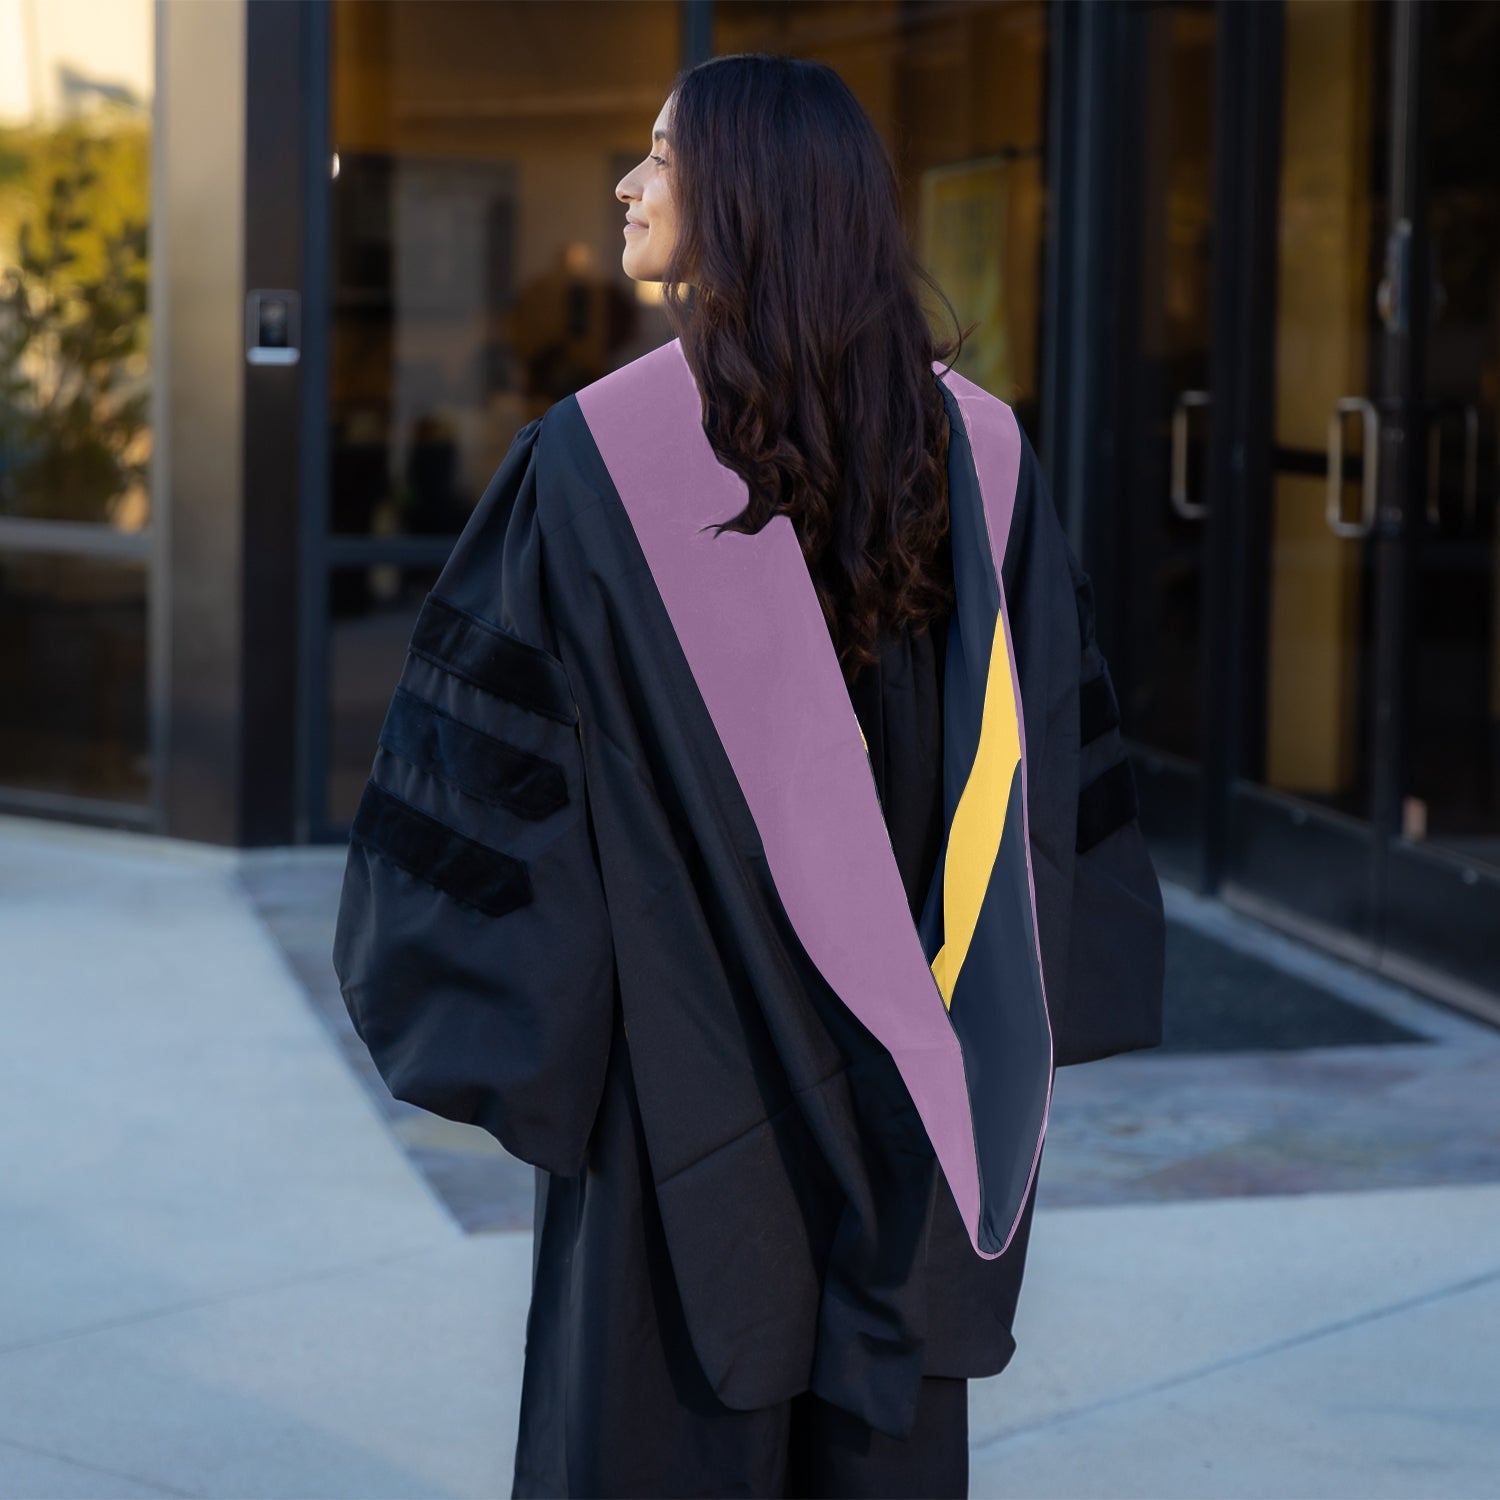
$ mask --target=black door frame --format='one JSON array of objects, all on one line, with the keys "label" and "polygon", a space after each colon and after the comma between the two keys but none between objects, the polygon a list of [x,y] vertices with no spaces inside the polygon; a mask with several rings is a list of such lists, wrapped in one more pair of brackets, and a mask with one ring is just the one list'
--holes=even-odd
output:
[{"label": "black door frame", "polygon": [[1429,35],[1428,7],[1417,0],[1395,0],[1391,60],[1392,116],[1386,273],[1390,290],[1383,317],[1378,395],[1380,460],[1374,544],[1375,634],[1373,645],[1373,773],[1370,817],[1373,839],[1370,875],[1370,897],[1377,950],[1384,949],[1389,917],[1391,854],[1402,831],[1402,793],[1407,746],[1403,704],[1406,676],[1407,617],[1416,522],[1414,476],[1425,473],[1425,382],[1430,279],[1425,144],[1427,133]]},{"label": "black door frame", "polygon": [[[1424,0],[1390,0],[1387,193],[1389,285],[1370,383],[1380,420],[1377,505],[1371,540],[1374,619],[1369,703],[1363,728],[1371,747],[1371,791],[1365,818],[1355,820],[1254,789],[1263,773],[1273,466],[1317,461],[1313,455],[1277,455],[1274,439],[1274,347],[1285,15],[1283,0],[1217,0],[1212,348],[1203,548],[1199,757],[1197,778],[1140,777],[1156,797],[1175,784],[1193,805],[1158,809],[1143,796],[1143,818],[1161,813],[1159,835],[1172,845],[1172,873],[1194,889],[1471,1011],[1499,1020],[1492,937],[1500,880],[1453,859],[1441,870],[1430,851],[1403,840],[1404,693],[1409,679],[1407,615],[1419,497],[1412,478],[1425,473],[1424,392],[1428,313],[1425,153],[1431,77],[1430,5]],[[1048,460],[1064,522],[1095,583],[1102,640],[1124,686],[1131,681],[1129,589],[1140,586],[1126,561],[1132,508],[1116,440],[1132,412],[1130,307],[1139,272],[1129,213],[1140,170],[1126,129],[1101,130],[1101,117],[1130,120],[1145,8],[1059,1],[1054,29],[1054,99],[1089,96],[1101,107],[1076,113],[1054,107],[1052,181],[1058,184],[1049,262]],[[1322,866],[1329,901],[1305,900],[1309,864]],[[1131,744],[1139,766],[1160,760],[1149,745]]]},{"label": "black door frame", "polygon": [[1253,766],[1264,741],[1264,705],[1246,688],[1264,679],[1270,544],[1270,508],[1273,414],[1278,202],[1280,181],[1284,7],[1280,0],[1248,5],[1220,3],[1216,13],[1213,309],[1210,362],[1211,403],[1205,480],[1203,649],[1200,654],[1201,763],[1199,890],[1217,893],[1224,884],[1229,864],[1234,779]]},{"label": "black door frame", "polygon": [[1414,632],[1406,627],[1412,603],[1422,520],[1417,478],[1427,473],[1427,374],[1432,285],[1428,142],[1435,63],[1432,5],[1421,0],[1397,0],[1393,31],[1392,75],[1395,118],[1390,167],[1391,233],[1387,250],[1388,295],[1382,308],[1381,480],[1376,530],[1376,585],[1381,606],[1377,616],[1375,734],[1390,747],[1388,756],[1377,758],[1372,812],[1377,838],[1371,885],[1378,915],[1379,967],[1495,1024],[1500,1022],[1500,876],[1493,868],[1405,838],[1402,813],[1409,745],[1408,691],[1412,683]]},{"label": "black door frame", "polygon": [[[1226,184],[1218,238],[1226,248],[1257,239],[1266,270],[1236,255],[1216,288],[1215,379],[1249,402],[1242,412],[1217,399],[1210,441],[1211,515],[1234,511],[1237,527],[1223,526],[1207,560],[1210,597],[1230,620],[1219,632],[1234,668],[1230,685],[1204,717],[1212,771],[1205,776],[1213,846],[1205,851],[1206,886],[1231,904],[1374,967],[1381,967],[1390,897],[1390,853],[1401,832],[1402,717],[1411,476],[1422,471],[1422,392],[1426,320],[1422,255],[1426,7],[1421,0],[1392,0],[1389,58],[1390,141],[1386,199],[1390,252],[1400,293],[1393,299],[1369,382],[1379,416],[1379,465],[1375,523],[1371,535],[1373,631],[1369,697],[1362,731],[1370,748],[1370,796],[1358,818],[1332,813],[1260,789],[1261,701],[1267,662],[1247,655],[1266,641],[1271,495],[1274,285],[1279,143],[1272,121],[1255,122],[1258,102],[1237,90],[1234,28],[1263,29],[1265,36],[1240,38],[1279,114],[1280,37],[1270,34],[1283,6],[1220,4],[1226,35],[1220,51],[1221,140],[1249,147],[1218,154],[1217,169]],[[1260,155],[1270,146],[1258,190],[1237,202],[1230,183],[1248,174],[1242,157]],[[1236,304],[1258,308],[1259,322],[1239,317]]]},{"label": "black door frame", "polygon": [[[1225,180],[1244,175],[1239,142],[1271,146],[1256,196],[1225,203],[1219,241],[1231,250],[1246,236],[1258,238],[1265,269],[1257,271],[1250,258],[1230,254],[1216,289],[1215,375],[1232,391],[1249,391],[1250,408],[1242,414],[1221,406],[1223,422],[1210,430],[1210,489],[1218,515],[1221,497],[1240,514],[1238,534],[1208,558],[1208,592],[1237,624],[1232,681],[1219,700],[1243,731],[1232,743],[1210,713],[1204,732],[1218,752],[1207,794],[1214,801],[1210,888],[1230,904],[1310,937],[1365,965],[1378,965],[1385,813],[1373,795],[1357,815],[1327,809],[1265,787],[1263,757],[1273,467],[1290,465],[1300,472],[1327,473],[1322,453],[1277,453],[1271,411],[1274,387],[1275,268],[1280,166],[1279,124],[1266,119],[1254,130],[1255,101],[1234,85],[1233,29],[1276,15],[1276,36],[1248,39],[1280,116],[1284,6],[1273,6],[1220,6],[1229,35],[1219,54],[1219,76],[1229,95],[1221,99],[1219,139],[1239,149],[1219,150],[1216,169]],[[1391,703],[1390,664],[1377,643],[1370,651],[1371,690],[1362,732],[1370,748],[1372,785],[1388,783],[1399,747],[1377,728]],[[1383,440],[1405,431],[1409,399],[1398,382],[1381,384],[1373,362],[1366,386],[1377,402]],[[1404,449],[1398,463],[1381,463],[1381,513],[1404,491]],[[1399,639],[1400,623],[1386,613],[1393,596],[1377,586],[1370,591],[1379,637]],[[1415,55],[1397,43],[1390,54],[1393,81],[1410,69]],[[1239,299],[1257,306],[1260,322],[1238,318],[1233,304]]]},{"label": "black door frame", "polygon": [[[295,840],[299,843],[344,843],[349,835],[347,824],[330,816],[328,778],[331,743],[331,668],[330,575],[335,568],[381,564],[442,566],[457,537],[370,537],[329,532],[329,366],[333,289],[331,283],[332,215],[331,177],[332,7],[323,0],[298,0],[306,87],[302,117],[303,186],[301,201],[304,327],[299,423],[302,436],[298,469],[300,508],[297,633],[296,794]],[[679,0],[681,66],[706,60],[713,52],[713,0]]]},{"label": "black door frame", "polygon": [[[1283,0],[1216,0],[1215,112],[1216,155],[1213,347],[1205,497],[1205,579],[1199,695],[1203,720],[1189,885],[1371,964],[1396,969],[1378,946],[1385,928],[1358,935],[1309,924],[1231,879],[1236,777],[1259,774],[1265,706],[1248,687],[1264,680],[1270,528],[1275,281],[1282,100]],[[1101,637],[1122,682],[1130,680],[1124,602],[1133,581],[1114,565],[1130,510],[1116,459],[1118,435],[1132,408],[1125,370],[1136,262],[1130,252],[1134,181],[1121,121],[1140,82],[1140,9],[1106,0],[1054,0],[1049,21],[1048,184],[1041,454],[1069,540],[1094,580]],[[326,518],[330,207],[330,6],[304,2],[301,11],[306,95],[302,202],[304,330],[301,401],[296,840],[340,843],[348,830],[328,817],[330,568],[367,562],[427,559],[439,542],[329,536]],[[1380,606],[1374,650],[1377,685],[1369,730],[1376,750],[1370,855],[1359,876],[1370,912],[1388,914],[1405,865],[1391,856],[1401,832],[1401,698],[1410,528],[1403,515],[1426,432],[1409,415],[1420,393],[1425,324],[1421,310],[1421,234],[1410,235],[1398,320],[1386,329],[1381,359],[1381,471],[1375,565]],[[1390,163],[1391,219],[1421,226],[1428,57],[1424,0],[1393,0],[1392,105],[1397,127]],[[712,0],[682,0],[684,64],[712,55]]]},{"label": "black door frame", "polygon": [[329,367],[332,314],[331,297],[331,5],[307,5],[304,30],[309,103],[304,116],[304,158],[318,169],[305,172],[302,211],[304,238],[304,334],[299,487],[300,503],[297,753],[295,843],[329,841],[326,788],[329,746],[328,493],[329,471]]}]

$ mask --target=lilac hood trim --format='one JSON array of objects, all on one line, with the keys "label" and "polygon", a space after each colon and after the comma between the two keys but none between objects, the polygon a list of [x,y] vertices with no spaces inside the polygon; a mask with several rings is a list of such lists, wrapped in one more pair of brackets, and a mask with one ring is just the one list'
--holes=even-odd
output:
[{"label": "lilac hood trim", "polygon": [[[622,500],[698,687],[754,820],[779,897],[806,952],[840,998],[895,1059],[977,1252],[989,1259],[1001,1251],[980,1249],[980,1176],[962,1052],[911,914],[886,828],[860,728],[791,521],[778,515],[755,537],[702,529],[738,514],[749,500],[745,481],[718,461],[701,426],[701,396],[677,339],[579,391],[575,397]],[[997,575],[1014,503],[1021,446],[1009,408],[953,371],[941,377],[960,402],[979,474]]]}]

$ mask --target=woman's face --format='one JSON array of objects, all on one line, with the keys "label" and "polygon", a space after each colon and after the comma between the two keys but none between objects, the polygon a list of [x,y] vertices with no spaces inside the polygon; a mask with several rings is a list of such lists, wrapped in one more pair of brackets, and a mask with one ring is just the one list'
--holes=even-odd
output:
[{"label": "woman's face", "polygon": [[619,181],[614,194],[625,206],[627,222],[623,230],[622,270],[636,281],[661,281],[676,237],[676,212],[671,187],[671,162],[674,148],[671,139],[671,100],[669,96],[653,124],[651,153]]}]

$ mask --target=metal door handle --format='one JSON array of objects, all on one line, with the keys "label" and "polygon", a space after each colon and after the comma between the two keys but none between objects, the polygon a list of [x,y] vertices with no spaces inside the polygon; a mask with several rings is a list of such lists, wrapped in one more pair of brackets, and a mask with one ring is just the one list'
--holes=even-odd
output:
[{"label": "metal door handle", "polygon": [[1440,500],[1441,486],[1443,425],[1441,413],[1429,418],[1427,432],[1427,481],[1424,511],[1427,524],[1436,530],[1441,524]]},{"label": "metal door handle", "polygon": [[1175,512],[1185,520],[1201,520],[1207,513],[1207,505],[1190,501],[1188,494],[1188,460],[1189,410],[1196,408],[1208,408],[1211,404],[1211,392],[1187,390],[1178,394],[1172,417],[1171,437],[1170,502]]},{"label": "metal door handle", "polygon": [[1472,530],[1475,525],[1478,479],[1479,415],[1477,405],[1466,402],[1464,410],[1465,446],[1464,454],[1463,505],[1467,526]]},{"label": "metal door handle", "polygon": [[[1366,397],[1346,396],[1335,401],[1328,425],[1328,480],[1326,514],[1327,523],[1336,536],[1348,538],[1360,538],[1369,535],[1374,525],[1377,495],[1378,436],[1379,420],[1376,408]],[[1360,415],[1363,427],[1363,465],[1361,519],[1354,522],[1343,520],[1342,513],[1343,464],[1343,418],[1347,415]]]},{"label": "metal door handle", "polygon": [[[1478,480],[1479,413],[1475,403],[1467,402],[1456,408],[1463,417],[1464,447],[1462,485],[1462,503],[1465,522],[1471,530],[1475,521]],[[1430,525],[1437,527],[1441,524],[1440,501],[1443,435],[1443,417],[1455,407],[1447,407],[1435,413],[1428,424],[1428,476],[1425,515]]]}]

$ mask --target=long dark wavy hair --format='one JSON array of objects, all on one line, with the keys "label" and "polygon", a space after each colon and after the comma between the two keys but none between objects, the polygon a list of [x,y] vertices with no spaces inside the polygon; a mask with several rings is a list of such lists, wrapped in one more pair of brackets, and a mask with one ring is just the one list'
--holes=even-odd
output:
[{"label": "long dark wavy hair", "polygon": [[743,512],[714,528],[754,534],[778,513],[789,516],[801,546],[847,681],[877,658],[880,625],[918,627],[951,608],[954,588],[942,545],[948,530],[945,409],[931,363],[950,365],[974,325],[937,344],[921,299],[923,285],[936,294],[957,329],[953,305],[915,256],[903,224],[897,171],[883,140],[843,79],[827,64],[764,53],[719,56],[678,74],[673,86],[670,168],[679,230],[664,278],[663,303],[702,396],[704,429],[719,460],[746,479],[750,499]]}]

